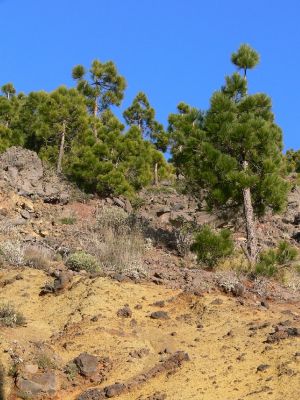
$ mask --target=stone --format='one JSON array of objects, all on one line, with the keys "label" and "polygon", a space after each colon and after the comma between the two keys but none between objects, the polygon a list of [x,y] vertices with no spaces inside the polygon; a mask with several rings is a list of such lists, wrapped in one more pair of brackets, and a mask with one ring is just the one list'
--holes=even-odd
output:
[{"label": "stone", "polygon": [[270,369],[270,365],[264,364],[262,364],[257,367],[257,372],[262,372],[268,369],[269,367]]},{"label": "stone", "polygon": [[90,377],[95,374],[97,373],[99,361],[98,357],[95,356],[84,352],[74,359],[74,362],[78,368],[80,374],[86,377]]},{"label": "stone", "polygon": [[124,202],[120,199],[116,197],[113,197],[113,200],[114,204],[123,209],[125,209],[126,206]]},{"label": "stone", "polygon": [[158,209],[156,213],[158,217],[159,217],[164,214],[166,213],[170,213],[171,211],[172,210],[168,207],[163,207],[159,209],[159,211]]},{"label": "stone", "polygon": [[16,384],[19,390],[28,393],[32,395],[36,395],[40,393],[54,394],[59,388],[59,384],[58,379],[54,371],[49,371],[42,373],[37,373],[30,376],[30,378],[26,376],[22,376],[18,377]]},{"label": "stone", "polygon": [[163,311],[155,311],[150,314],[150,318],[154,319],[158,319],[165,320],[169,319],[169,316],[167,312]]},{"label": "stone", "polygon": [[107,398],[111,398],[119,395],[122,393],[126,390],[126,386],[125,384],[117,383],[112,385],[111,385],[106,388],[105,389],[105,393]]},{"label": "stone", "polygon": [[25,219],[30,219],[30,215],[29,211],[25,210],[22,210],[20,213],[21,216]]},{"label": "stone", "polygon": [[152,304],[152,306],[160,307],[161,308],[165,307],[165,301],[161,300],[159,301],[157,301]]},{"label": "stone", "polygon": [[131,318],[132,316],[132,312],[130,308],[128,307],[130,306],[126,306],[122,308],[117,311],[117,316],[120,317],[127,318]]},{"label": "stone", "polygon": [[27,372],[31,374],[34,374],[38,372],[38,365],[34,364],[25,364],[24,369]]}]

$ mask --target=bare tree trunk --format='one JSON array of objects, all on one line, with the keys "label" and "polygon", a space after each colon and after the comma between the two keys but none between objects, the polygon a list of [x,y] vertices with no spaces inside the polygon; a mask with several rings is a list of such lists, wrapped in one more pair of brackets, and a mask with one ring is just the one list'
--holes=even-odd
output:
[{"label": "bare tree trunk", "polygon": [[154,168],[154,182],[155,186],[158,186],[158,164],[156,161]]},{"label": "bare tree trunk", "polygon": [[98,113],[98,108],[97,99],[96,99],[94,104],[94,108],[93,112],[95,120],[94,123],[93,132],[96,139],[97,139],[97,133],[96,124],[96,120]]},{"label": "bare tree trunk", "polygon": [[[258,253],[257,240],[256,231],[252,201],[250,188],[243,189],[244,212],[246,221],[247,239],[247,248],[249,256],[248,259],[253,265],[256,261],[257,253]],[[245,171],[248,167],[248,162],[244,160],[243,164],[243,168]]]},{"label": "bare tree trunk", "polygon": [[61,136],[61,140],[59,153],[57,165],[57,172],[58,174],[61,173],[62,169],[62,161],[64,153],[65,133],[66,135],[66,125],[64,121],[63,123]]}]

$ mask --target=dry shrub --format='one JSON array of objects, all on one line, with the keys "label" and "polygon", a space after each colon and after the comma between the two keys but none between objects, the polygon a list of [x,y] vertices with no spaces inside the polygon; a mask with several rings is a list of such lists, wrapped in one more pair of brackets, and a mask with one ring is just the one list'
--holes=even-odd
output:
[{"label": "dry shrub", "polygon": [[51,250],[41,246],[33,245],[28,245],[24,250],[24,261],[25,265],[36,269],[47,270],[48,270],[51,265],[54,256],[52,251]]},{"label": "dry shrub", "polygon": [[146,273],[143,267],[143,256],[145,249],[145,244],[141,229],[138,223],[132,215],[128,215],[125,211],[117,207],[110,207],[106,206],[97,211],[95,222],[94,226],[86,226],[85,232],[78,232],[78,241],[83,249],[96,257],[102,269],[111,272],[119,272],[135,278],[145,277]]},{"label": "dry shrub", "polygon": [[251,272],[251,267],[243,252],[238,250],[236,250],[230,257],[223,259],[218,263],[217,268],[218,270],[223,271],[234,271],[237,273],[247,273]]},{"label": "dry shrub", "polygon": [[283,271],[282,278],[282,283],[288,288],[296,292],[300,292],[300,271],[298,271],[299,267],[298,268],[294,268],[286,269]]},{"label": "dry shrub", "polygon": [[23,265],[24,263],[24,250],[23,246],[21,242],[17,240],[7,240],[0,243],[0,253],[1,257],[4,261],[10,265],[17,267]]},{"label": "dry shrub", "polygon": [[0,325],[3,326],[10,327],[21,326],[25,324],[26,320],[22,313],[18,312],[13,305],[8,303],[9,304],[4,304],[0,306]]}]

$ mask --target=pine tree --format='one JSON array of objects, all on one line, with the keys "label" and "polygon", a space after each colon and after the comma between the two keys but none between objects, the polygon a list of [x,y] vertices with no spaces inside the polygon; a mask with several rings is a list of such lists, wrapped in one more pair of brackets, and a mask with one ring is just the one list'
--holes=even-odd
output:
[{"label": "pine tree", "polygon": [[1,91],[5,96],[9,101],[14,95],[15,97],[16,91],[14,85],[11,83],[7,83],[1,87]]},{"label": "pine tree", "polygon": [[[96,118],[105,110],[109,108],[112,105],[120,105],[124,95],[124,91],[126,87],[126,81],[118,72],[114,63],[110,61],[103,63],[98,60],[94,60],[89,71],[89,78],[86,77],[87,72],[83,65],[78,65],[73,68],[72,75],[73,79],[77,81],[77,88],[86,98],[88,108],[91,114]],[[94,133],[96,136],[96,124],[94,121]]]},{"label": "pine tree", "polygon": [[[134,99],[130,107],[129,107],[124,111],[123,116],[126,122],[130,126],[137,126],[139,129],[141,134],[144,139],[149,139],[154,145],[157,150],[165,152],[167,150],[168,142],[168,136],[164,129],[162,124],[155,120],[155,110],[151,107],[147,97],[144,92],[139,92]],[[158,185],[159,178],[158,173],[159,166],[163,164],[162,160],[163,158],[153,153],[154,167],[154,181],[155,185]]]},{"label": "pine tree", "polygon": [[57,172],[61,174],[65,150],[70,150],[72,140],[80,133],[85,132],[88,128],[88,117],[86,113],[85,98],[75,89],[68,89],[62,86],[50,93],[50,94],[43,92],[30,93],[22,111],[21,126],[26,127],[27,138],[26,143],[27,147],[31,148],[37,151],[42,158],[56,165]]},{"label": "pine tree", "polygon": [[[236,73],[226,79],[225,85],[212,96],[209,109],[205,116],[203,123],[198,126],[192,123],[194,111],[187,108],[183,116],[171,117],[171,130],[175,139],[175,158],[183,173],[193,184],[205,190],[207,205],[226,208],[243,206],[247,233],[247,246],[246,253],[250,262],[255,263],[258,254],[255,217],[263,214],[268,208],[276,212],[281,210],[285,203],[288,185],[282,176],[283,157],[282,152],[283,145],[281,129],[275,124],[272,109],[271,99],[265,94],[247,94],[247,70],[255,66],[259,58],[258,54],[247,45],[242,45],[238,52],[233,54],[232,59],[236,66],[244,72],[242,76]],[[183,149],[178,154],[178,143],[181,139]],[[188,135],[188,126],[191,127]]]},{"label": "pine tree", "polygon": [[23,132],[16,129],[20,115],[20,109],[24,101],[25,97],[22,93],[17,95],[14,87],[12,83],[8,83],[1,87],[0,106],[0,152],[5,151],[9,147],[15,145],[19,145],[23,144],[24,137]]}]

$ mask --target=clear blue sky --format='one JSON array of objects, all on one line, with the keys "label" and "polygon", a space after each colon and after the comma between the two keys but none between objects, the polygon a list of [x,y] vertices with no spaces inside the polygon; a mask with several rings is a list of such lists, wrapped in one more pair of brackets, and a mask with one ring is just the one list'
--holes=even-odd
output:
[{"label": "clear blue sky", "polygon": [[283,129],[286,148],[300,148],[299,122],[300,118],[300,0],[253,0],[244,2],[235,0],[35,0],[0,0],[0,85],[9,81],[14,83],[18,91],[51,90],[62,84],[73,85],[70,75],[73,66],[80,63],[88,66],[93,59],[112,60],[116,63],[120,73],[126,77],[128,85],[122,109],[129,105],[137,91],[145,91],[157,112],[158,119],[166,125],[168,113],[175,111],[179,100],[200,108],[207,108],[210,95],[222,85],[225,74],[233,72],[229,55],[243,42],[249,43],[261,53],[261,65],[249,75],[250,92],[267,92],[272,98],[277,122]]}]

